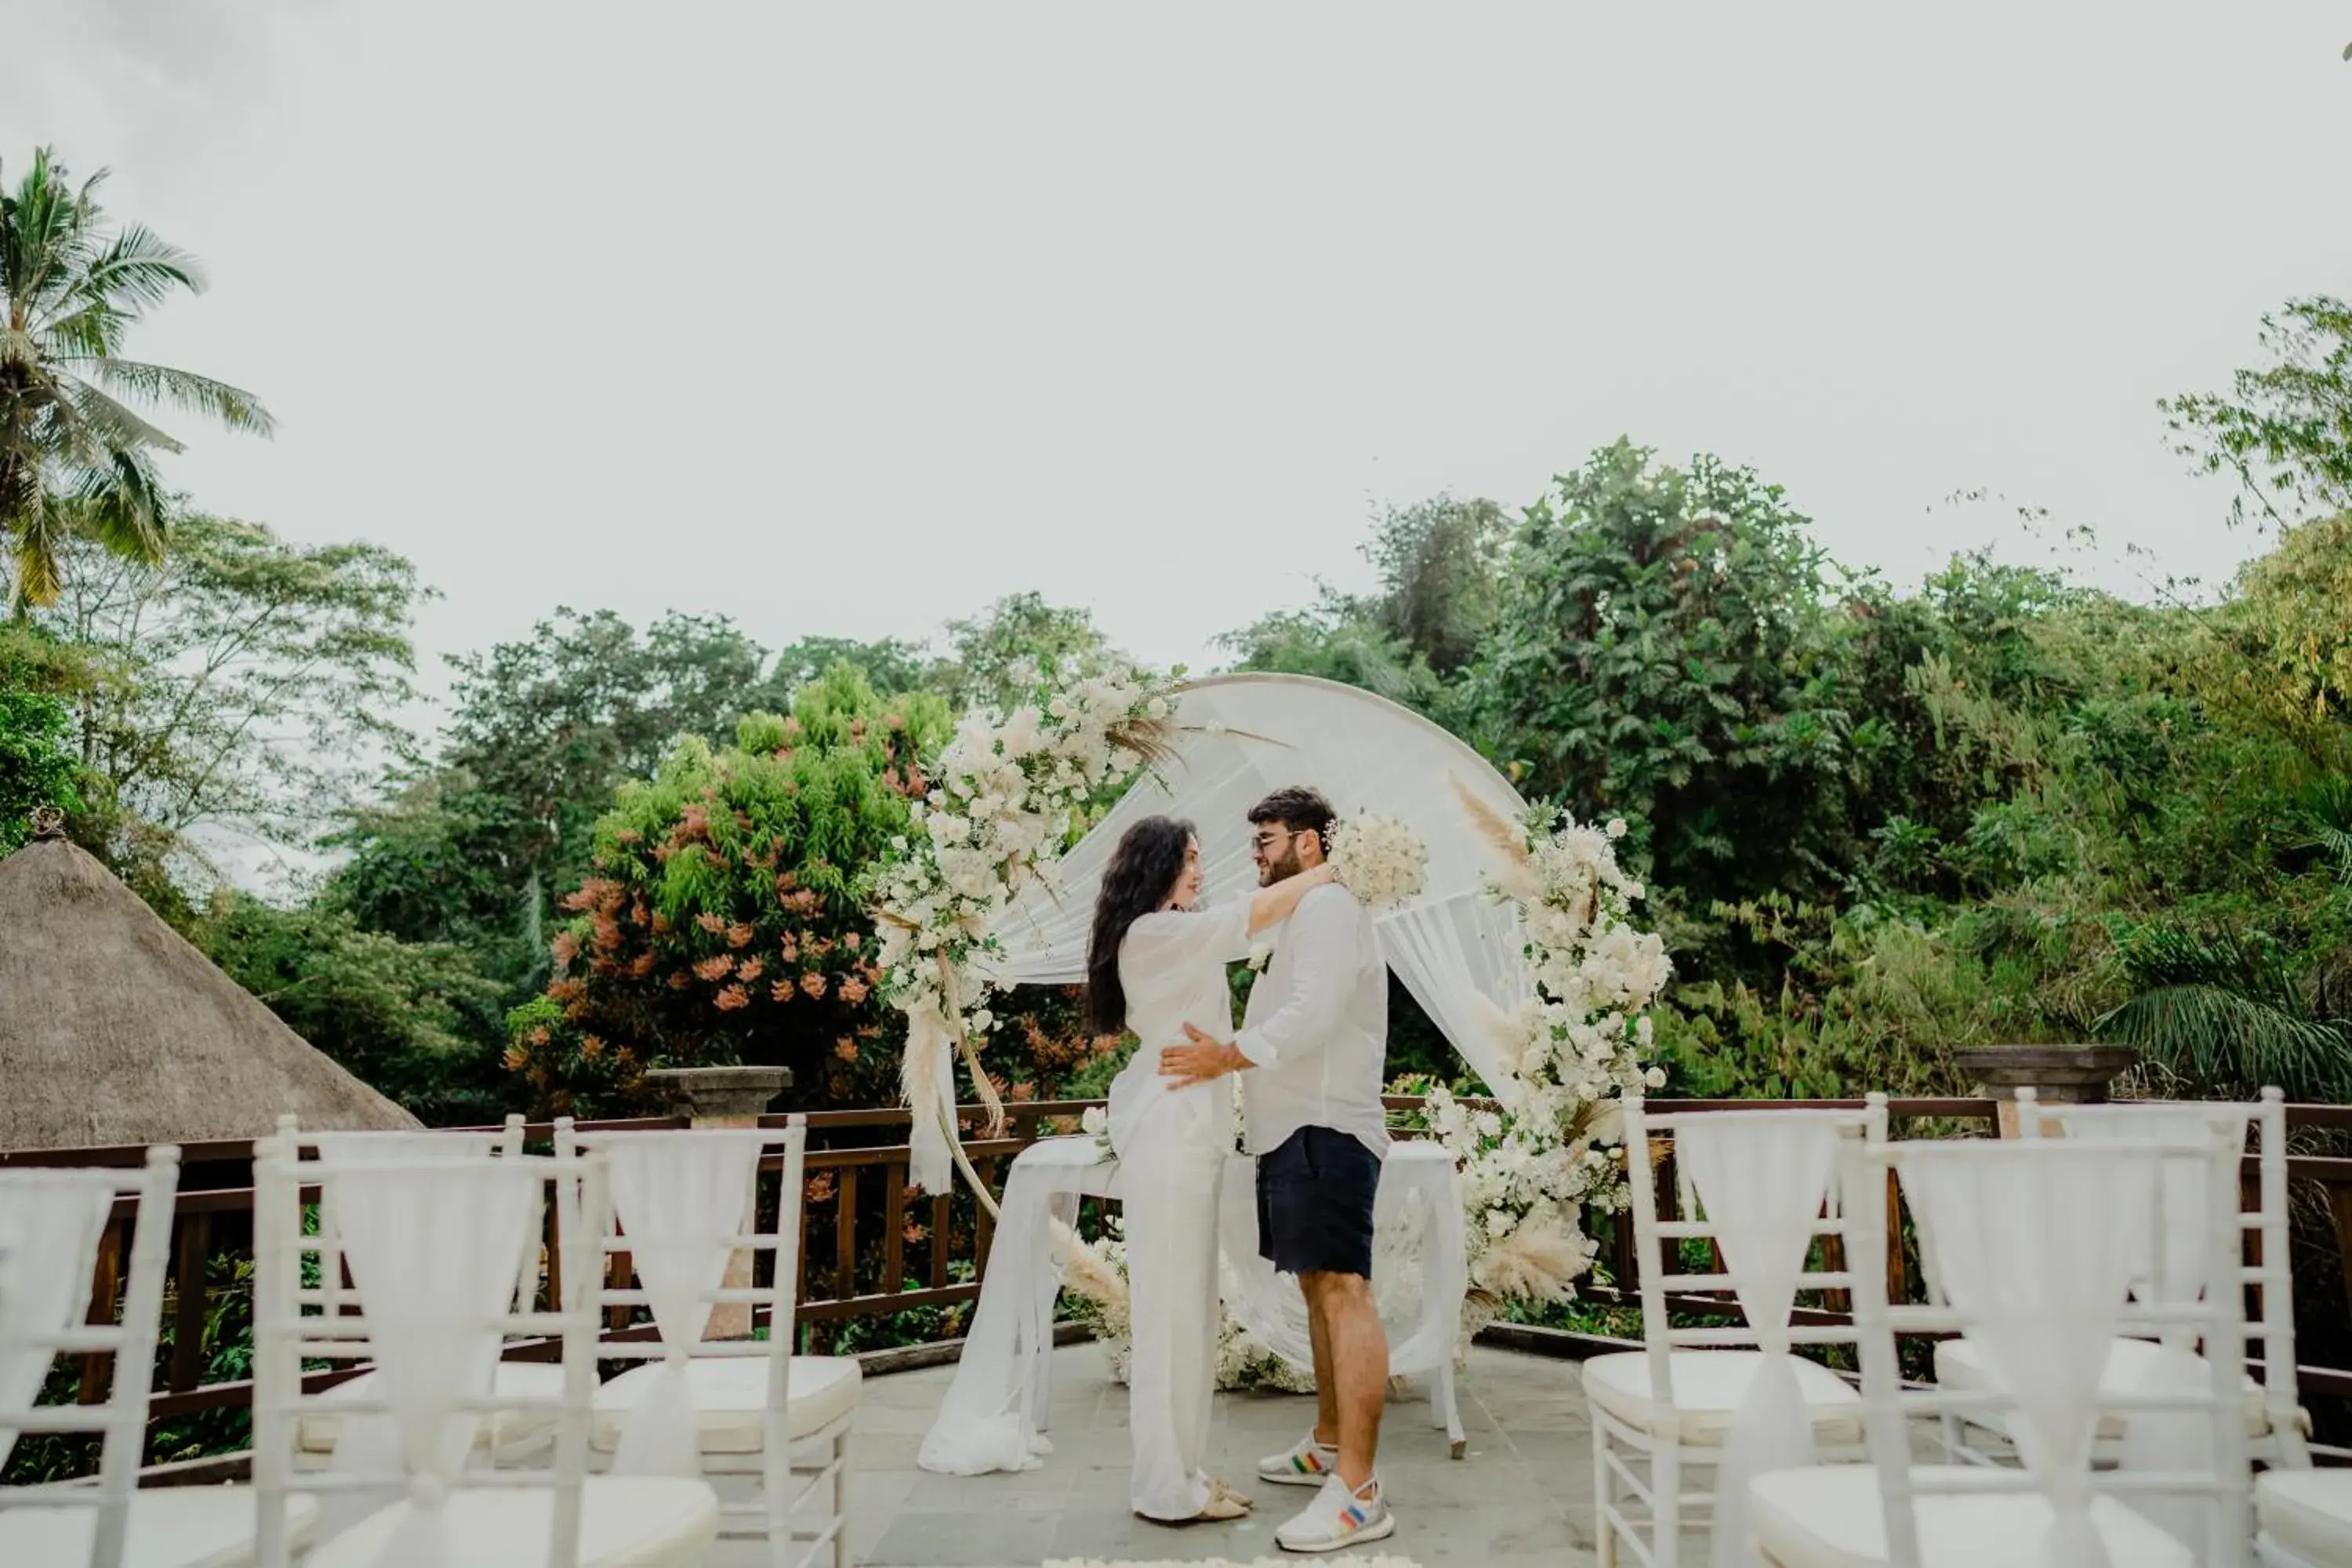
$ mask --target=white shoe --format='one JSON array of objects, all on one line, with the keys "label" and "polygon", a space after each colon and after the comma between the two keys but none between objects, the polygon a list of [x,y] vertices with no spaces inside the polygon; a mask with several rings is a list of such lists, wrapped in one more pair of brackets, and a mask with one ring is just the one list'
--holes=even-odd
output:
[{"label": "white shoe", "polygon": [[1319,1487],[1337,1471],[1339,1458],[1337,1447],[1318,1443],[1312,1431],[1286,1452],[1259,1460],[1258,1478],[1267,1482],[1283,1485]]},{"label": "white shoe", "polygon": [[1389,1538],[1398,1528],[1377,1477],[1369,1484],[1370,1497],[1350,1491],[1336,1475],[1328,1479],[1313,1502],[1301,1513],[1280,1527],[1276,1533],[1276,1545],[1286,1551],[1302,1553],[1325,1553]]}]

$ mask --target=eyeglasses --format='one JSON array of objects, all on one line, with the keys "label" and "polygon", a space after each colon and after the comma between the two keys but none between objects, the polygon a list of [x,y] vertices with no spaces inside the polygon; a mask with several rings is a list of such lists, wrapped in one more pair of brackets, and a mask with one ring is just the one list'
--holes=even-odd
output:
[{"label": "eyeglasses", "polygon": [[1285,830],[1277,833],[1258,835],[1255,841],[1256,848],[1261,851],[1270,850],[1276,843],[1287,839],[1294,839],[1306,830]]}]

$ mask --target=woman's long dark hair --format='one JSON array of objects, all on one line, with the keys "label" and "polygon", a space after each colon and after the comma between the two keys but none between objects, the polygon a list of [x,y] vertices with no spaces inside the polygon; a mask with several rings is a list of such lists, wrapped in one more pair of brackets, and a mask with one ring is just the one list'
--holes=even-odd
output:
[{"label": "woman's long dark hair", "polygon": [[1103,1034],[1116,1033],[1125,1028],[1126,999],[1118,973],[1118,952],[1125,935],[1136,920],[1162,907],[1183,869],[1186,853],[1195,831],[1189,823],[1157,815],[1138,821],[1124,833],[1110,856],[1095,907],[1087,969],[1087,1016],[1091,1026]]}]

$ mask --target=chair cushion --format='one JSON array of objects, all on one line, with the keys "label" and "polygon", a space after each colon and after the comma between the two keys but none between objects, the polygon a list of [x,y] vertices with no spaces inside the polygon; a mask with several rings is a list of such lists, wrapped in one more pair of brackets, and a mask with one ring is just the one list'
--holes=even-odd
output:
[{"label": "chair cushion", "polygon": [[2254,1509],[2258,1524],[2264,1536],[2320,1568],[2352,1568],[2352,1469],[2267,1470],[2255,1479]]},{"label": "chair cushion", "polygon": [[[297,1426],[298,1453],[331,1455],[341,1432],[344,1416],[332,1409],[336,1404],[381,1397],[378,1372],[370,1371],[303,1401]],[[488,1412],[477,1433],[476,1447],[486,1448],[494,1443],[501,1457],[527,1452],[552,1439],[558,1414],[554,1409],[501,1409]],[[557,1363],[499,1362],[493,1381],[494,1397],[559,1400],[564,1392],[564,1369]]]},{"label": "chair cushion", "polygon": [[[1692,1446],[1720,1446],[1763,1360],[1761,1352],[1750,1351],[1676,1351],[1670,1361],[1674,1399],[1671,1406],[1654,1398],[1646,1353],[1624,1352],[1591,1358],[1583,1363],[1583,1384],[1589,1397],[1618,1420],[1647,1435],[1664,1436],[1679,1427],[1679,1440]],[[1822,1441],[1857,1443],[1861,1440],[1862,1404],[1858,1391],[1832,1372],[1802,1357],[1794,1357],[1798,1387],[1811,1412],[1817,1436]]]},{"label": "chair cushion", "polygon": [[[770,1362],[763,1356],[696,1358],[688,1363],[688,1373],[698,1415],[698,1449],[707,1453],[757,1453],[762,1448]],[[862,1387],[862,1366],[853,1358],[793,1356],[789,1363],[787,1438],[794,1441],[818,1432],[856,1409]],[[661,1369],[659,1363],[647,1363],[603,1384],[596,1396],[593,1442],[599,1450],[615,1449],[626,1420]]]},{"label": "chair cushion", "polygon": [[[148,1489],[134,1493],[129,1517],[123,1568],[243,1568],[252,1561],[256,1529],[255,1494],[250,1487],[239,1485]],[[0,1564],[81,1564],[89,1561],[98,1513],[92,1507],[40,1505],[0,1510]],[[319,1513],[315,1499],[297,1493],[287,1500],[289,1542],[299,1548],[315,1526]]]},{"label": "chair cushion", "polygon": [[[1778,1568],[1885,1568],[1888,1562],[1878,1472],[1873,1465],[1814,1467],[1766,1474],[1750,1481],[1751,1518],[1757,1542]],[[2053,1513],[2038,1493],[1916,1494],[1914,1499],[1924,1568],[2016,1568],[2035,1563]],[[2193,1568],[2195,1558],[2188,1547],[2111,1496],[2093,1499],[2092,1520],[2116,1568]],[[1916,1477],[1985,1477],[1979,1466],[1920,1468]]]},{"label": "chair cushion", "polygon": [[[1934,1366],[1937,1385],[1957,1391],[1985,1392],[1993,1386],[1981,1346],[1964,1338],[1938,1342],[1935,1347]],[[2101,1391],[2105,1394],[2128,1394],[2137,1389],[2161,1351],[2154,1342],[2120,1337],[2111,1343],[2102,1375]],[[2270,1430],[2262,1385],[2249,1376],[2245,1382],[2249,1437],[2260,1438]],[[1967,1419],[1992,1430],[2006,1433],[2005,1412],[1987,1410],[1968,1413]],[[2116,1440],[2125,1435],[2122,1416],[2103,1415],[2097,1433],[2100,1439]]]},{"label": "chair cushion", "polygon": [[[716,1495],[706,1482],[667,1478],[590,1476],[583,1491],[579,1568],[673,1568],[698,1563],[717,1537],[719,1517]],[[553,1517],[553,1492],[544,1488],[460,1488],[451,1491],[446,1510],[446,1551],[435,1568],[520,1568],[546,1562]],[[404,1500],[373,1514],[310,1553],[304,1568],[373,1568],[394,1531],[404,1521],[413,1505]]]}]

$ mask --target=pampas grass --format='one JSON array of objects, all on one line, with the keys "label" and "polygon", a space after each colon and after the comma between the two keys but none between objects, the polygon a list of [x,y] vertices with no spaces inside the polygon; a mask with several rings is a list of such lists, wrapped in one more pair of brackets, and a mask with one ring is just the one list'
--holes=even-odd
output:
[{"label": "pampas grass", "polygon": [[1586,1256],[1577,1237],[1556,1222],[1528,1220],[1488,1248],[1475,1269],[1478,1285],[1499,1298],[1562,1303],[1572,1298],[1572,1280],[1585,1267]]},{"label": "pampas grass", "polygon": [[1126,1282],[1113,1267],[1085,1243],[1073,1227],[1057,1218],[1050,1221],[1054,1253],[1063,1267],[1065,1285],[1109,1310],[1125,1313],[1129,1306],[1129,1295]]},{"label": "pampas grass", "polygon": [[1488,1033],[1497,1050],[1497,1067],[1516,1079],[1518,1073],[1520,1059],[1528,1046],[1528,1032],[1517,1016],[1501,1007],[1482,993],[1475,993],[1473,998],[1474,1008],[1479,1023]]},{"label": "pampas grass", "polygon": [[1522,826],[1491,806],[1469,789],[1458,776],[1448,774],[1448,781],[1477,833],[1495,852],[1495,886],[1504,895],[1527,904],[1539,900],[1541,889]]}]

